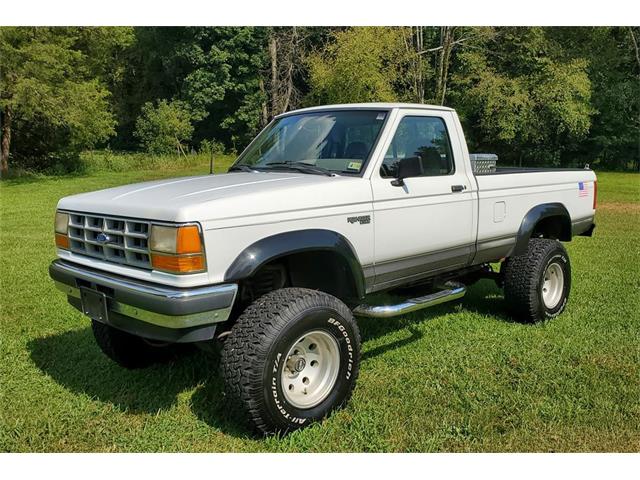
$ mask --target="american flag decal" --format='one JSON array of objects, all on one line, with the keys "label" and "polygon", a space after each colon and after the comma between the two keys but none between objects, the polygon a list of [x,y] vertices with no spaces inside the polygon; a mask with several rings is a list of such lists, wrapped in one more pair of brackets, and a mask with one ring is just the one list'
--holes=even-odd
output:
[{"label": "american flag decal", "polygon": [[579,197],[588,197],[589,195],[588,189],[584,182],[578,182],[579,191],[578,194]]}]

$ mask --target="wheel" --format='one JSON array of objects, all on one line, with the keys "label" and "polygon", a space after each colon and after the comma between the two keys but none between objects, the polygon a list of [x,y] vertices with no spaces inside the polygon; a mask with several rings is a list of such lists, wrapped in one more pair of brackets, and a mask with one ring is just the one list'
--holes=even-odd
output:
[{"label": "wheel", "polygon": [[286,433],[322,419],[335,409],[342,407],[350,398],[358,375],[360,352],[360,337],[358,327],[348,307],[335,297],[322,292],[299,288],[285,288],[268,293],[256,300],[242,313],[223,346],[221,364],[226,396],[231,405],[239,406],[252,428],[264,434]]},{"label": "wheel", "polygon": [[102,352],[112,360],[121,366],[130,369],[143,368],[151,365],[155,363],[166,361],[176,353],[173,345],[160,343],[156,343],[128,333],[92,319],[92,328],[95,339]]},{"label": "wheel", "polygon": [[523,255],[509,258],[505,263],[504,288],[505,299],[510,312],[515,318],[529,322],[535,322],[555,317],[565,309],[568,299],[571,283],[571,271],[569,257],[563,245],[557,240],[534,238],[529,241],[527,253]]}]

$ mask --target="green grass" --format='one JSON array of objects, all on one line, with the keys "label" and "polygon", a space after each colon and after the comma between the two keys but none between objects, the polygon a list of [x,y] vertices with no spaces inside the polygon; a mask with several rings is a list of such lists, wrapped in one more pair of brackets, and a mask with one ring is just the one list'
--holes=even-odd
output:
[{"label": "green grass", "polygon": [[[171,363],[137,371],[122,370],[101,354],[93,340],[87,319],[70,307],[48,278],[47,266],[54,257],[52,238],[53,211],[60,196],[153,178],[175,176],[177,172],[155,170],[107,173],[61,178],[25,178],[0,185],[1,220],[0,421],[0,451],[640,451],[640,195],[640,175],[607,173],[599,176],[600,205],[595,238],[578,238],[567,245],[572,260],[573,288],[567,311],[555,320],[537,326],[512,323],[505,314],[499,290],[486,280],[474,285],[463,301],[389,320],[360,321],[364,341],[361,374],[352,402],[325,422],[282,438],[254,438],[229,415],[222,404],[216,358],[197,352]],[[208,166],[203,160],[178,174],[206,173]],[[217,167],[221,171],[230,159],[223,159]]]},{"label": "green grass", "polygon": [[[212,156],[212,153],[193,153],[186,155],[157,155],[140,152],[116,152],[109,150],[83,151],[77,159],[70,160],[64,165],[54,165],[43,171],[31,171],[12,167],[9,172],[11,180],[20,182],[50,179],[53,174],[59,178],[63,176],[76,176],[101,175],[114,172],[140,174],[146,176],[152,170],[158,172],[180,171],[180,173],[185,175],[189,172],[208,173]],[[215,153],[213,156],[215,171],[224,172],[236,157],[225,154]],[[165,176],[169,173],[160,173],[161,176]]]}]

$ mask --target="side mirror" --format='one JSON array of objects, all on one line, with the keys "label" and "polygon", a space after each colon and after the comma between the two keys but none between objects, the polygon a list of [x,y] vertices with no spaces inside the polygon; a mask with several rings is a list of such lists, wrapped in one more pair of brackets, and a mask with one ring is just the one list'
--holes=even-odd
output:
[{"label": "side mirror", "polygon": [[396,178],[390,183],[394,186],[403,186],[405,178],[417,177],[422,175],[422,163],[420,157],[414,156],[416,157],[409,157],[401,159],[398,164]]}]

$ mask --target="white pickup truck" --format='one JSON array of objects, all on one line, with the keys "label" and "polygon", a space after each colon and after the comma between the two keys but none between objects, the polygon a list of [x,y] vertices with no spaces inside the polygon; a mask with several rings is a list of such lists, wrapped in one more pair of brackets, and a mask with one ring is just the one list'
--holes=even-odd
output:
[{"label": "white pickup truck", "polygon": [[[464,296],[466,286],[481,278],[492,278],[503,287],[507,308],[519,320],[533,322],[557,316],[566,306],[571,280],[569,257],[560,241],[593,234],[596,203],[596,175],[589,169],[533,169],[497,168],[491,155],[470,155],[456,111],[444,107],[407,104],[353,104],[307,108],[277,116],[250,144],[226,174],[161,180],[61,198],[55,216],[55,237],[58,258],[50,265],[50,275],[72,305],[91,318],[96,341],[105,354],[126,368],[143,367],[166,356],[176,342],[204,345],[223,340],[221,366],[227,398],[244,411],[250,424],[262,433],[286,432],[321,419],[348,401],[359,373],[360,335],[353,315],[383,318],[398,315]],[[378,305],[367,295],[409,286],[424,289],[417,298],[403,298],[398,304]],[[490,266],[501,261],[499,272]]]}]

